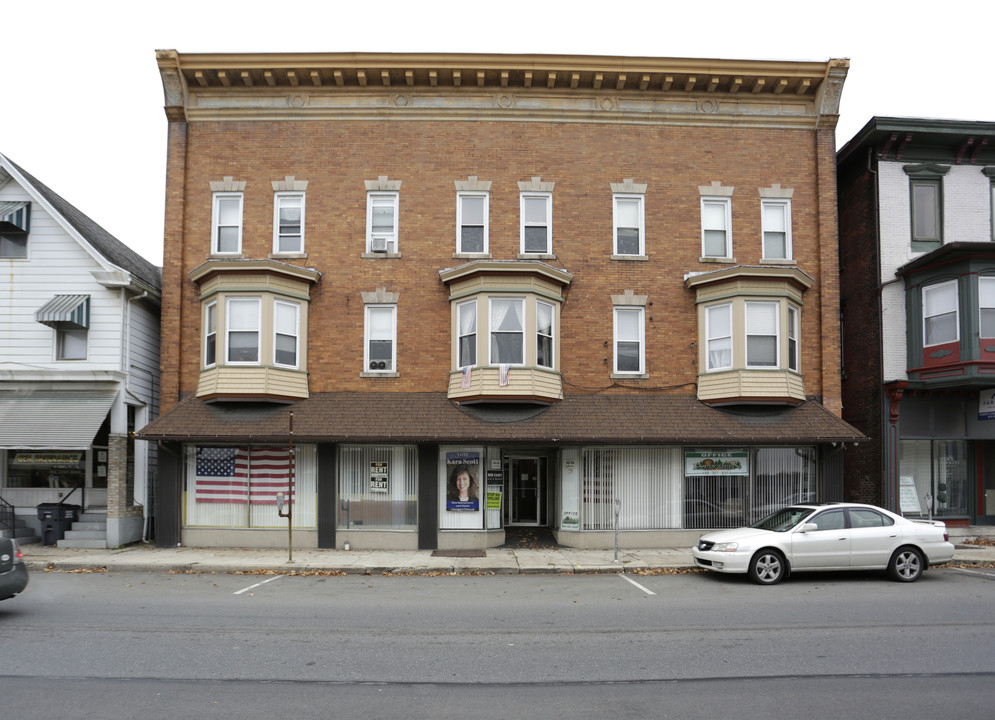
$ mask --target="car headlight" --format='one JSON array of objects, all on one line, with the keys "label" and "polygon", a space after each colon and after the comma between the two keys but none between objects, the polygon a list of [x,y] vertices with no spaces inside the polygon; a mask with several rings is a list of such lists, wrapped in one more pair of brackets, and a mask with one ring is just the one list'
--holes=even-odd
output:
[{"label": "car headlight", "polygon": [[718,552],[733,552],[738,550],[738,542],[726,542],[724,543],[717,543],[713,546],[712,550]]}]

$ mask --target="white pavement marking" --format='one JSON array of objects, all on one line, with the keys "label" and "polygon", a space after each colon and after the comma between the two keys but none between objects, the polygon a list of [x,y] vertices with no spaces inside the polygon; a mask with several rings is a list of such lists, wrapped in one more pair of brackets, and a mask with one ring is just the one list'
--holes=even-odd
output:
[{"label": "white pavement marking", "polygon": [[619,573],[619,577],[625,580],[649,595],[654,595],[657,594],[650,590],[633,580],[628,577],[624,574]]},{"label": "white pavement marking", "polygon": [[278,575],[268,579],[252,585],[237,591],[232,594],[238,595],[261,586],[265,584],[273,581],[282,577],[282,575]]},{"label": "white pavement marking", "polygon": [[973,571],[962,568],[954,568],[962,572],[968,574],[975,575],[988,578],[993,578],[992,573],[988,573]]}]

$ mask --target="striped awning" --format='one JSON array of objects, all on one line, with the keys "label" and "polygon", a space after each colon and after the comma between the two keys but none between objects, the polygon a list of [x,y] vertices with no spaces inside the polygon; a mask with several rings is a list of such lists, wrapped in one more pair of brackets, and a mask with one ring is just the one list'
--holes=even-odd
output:
[{"label": "striped awning", "polygon": [[5,201],[0,203],[0,222],[9,223],[26,232],[29,230],[28,224],[29,218],[28,210],[30,205],[30,201]]},{"label": "striped awning", "polygon": [[89,324],[89,295],[57,295],[36,312],[36,318],[37,322],[59,329],[87,329]]},{"label": "striped awning", "polygon": [[88,449],[107,416],[117,394],[115,385],[100,389],[75,390],[68,388],[55,390],[16,388],[0,388],[0,449]]}]

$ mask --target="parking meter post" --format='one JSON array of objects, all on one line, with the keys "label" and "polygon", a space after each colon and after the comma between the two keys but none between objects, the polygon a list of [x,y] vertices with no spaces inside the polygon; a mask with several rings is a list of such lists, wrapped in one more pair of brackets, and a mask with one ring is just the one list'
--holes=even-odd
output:
[{"label": "parking meter post", "polygon": [[619,562],[618,553],[618,545],[619,523],[621,500],[617,496],[614,500],[614,516],[615,540],[614,557],[613,562],[617,563]]}]

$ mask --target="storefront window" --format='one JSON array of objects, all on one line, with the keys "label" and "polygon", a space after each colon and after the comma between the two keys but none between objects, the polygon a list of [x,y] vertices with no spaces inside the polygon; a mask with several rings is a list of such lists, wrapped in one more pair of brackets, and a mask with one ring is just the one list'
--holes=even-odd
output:
[{"label": "storefront window", "polygon": [[51,450],[40,451],[32,450],[7,450],[7,463],[6,486],[12,488],[71,488],[85,485],[86,471],[85,463],[86,453],[80,450],[67,451]]},{"label": "storefront window", "polygon": [[679,448],[590,448],[584,450],[582,484],[582,529],[587,530],[614,530],[614,499],[620,500],[619,527],[623,530],[669,529],[681,527],[681,453]]},{"label": "storefront window", "polygon": [[968,489],[969,465],[968,444],[967,440],[901,440],[900,445],[900,474],[899,509],[903,514],[912,515],[956,516],[968,514]]},{"label": "storefront window", "polygon": [[294,528],[316,528],[317,486],[316,448],[312,444],[294,447],[293,464],[288,446],[187,446],[186,469],[186,525],[194,527],[247,528],[286,527],[286,520],[278,516],[277,492],[288,493],[289,480],[293,469],[292,511]]},{"label": "storefront window", "polygon": [[339,501],[337,527],[341,529],[417,530],[417,496],[418,488],[417,465],[417,448],[413,446],[341,446],[339,453]]}]

